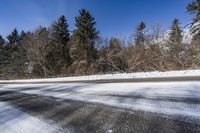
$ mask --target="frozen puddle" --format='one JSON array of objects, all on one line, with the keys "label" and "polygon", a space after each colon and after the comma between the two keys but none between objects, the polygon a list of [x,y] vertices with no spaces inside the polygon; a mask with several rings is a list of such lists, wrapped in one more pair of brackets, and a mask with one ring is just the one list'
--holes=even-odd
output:
[{"label": "frozen puddle", "polygon": [[58,127],[54,125],[51,125],[30,115],[13,107],[6,103],[2,102],[0,102],[0,132],[3,131],[3,133],[56,133],[67,132],[69,131],[64,131],[62,130]]}]

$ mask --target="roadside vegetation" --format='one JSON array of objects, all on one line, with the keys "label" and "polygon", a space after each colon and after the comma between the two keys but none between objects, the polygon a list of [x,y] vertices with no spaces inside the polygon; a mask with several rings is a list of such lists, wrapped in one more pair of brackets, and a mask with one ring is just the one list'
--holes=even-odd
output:
[{"label": "roadside vegetation", "polygon": [[96,29],[96,24],[95,19],[90,12],[85,9],[81,9],[79,12],[79,16],[75,17],[75,24],[76,28],[72,31],[69,31],[69,26],[67,22],[67,18],[64,15],[59,18],[48,27],[39,27],[32,31],[25,32],[23,31],[19,32],[16,28],[5,39],[0,34],[0,78],[3,79],[29,78],[48,77],[69,76],[82,75],[99,74],[121,72],[130,72],[153,71],[183,70],[188,69],[199,69],[200,65],[200,0],[193,0],[186,8],[187,12],[193,16],[193,18],[187,28],[189,31],[186,30],[177,17],[172,22],[170,29],[164,31],[160,24],[154,24],[151,26],[147,26],[146,22],[140,22],[135,28],[128,41],[124,40],[119,37],[113,37],[108,39],[100,37],[99,29]]}]

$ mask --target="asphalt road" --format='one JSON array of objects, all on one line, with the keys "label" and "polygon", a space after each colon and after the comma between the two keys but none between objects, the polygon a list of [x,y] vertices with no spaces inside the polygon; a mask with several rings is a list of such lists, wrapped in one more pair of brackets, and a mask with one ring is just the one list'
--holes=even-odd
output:
[{"label": "asphalt road", "polygon": [[[126,95],[120,92],[118,93],[108,93],[103,91],[97,93],[90,90],[87,91],[83,89],[93,88],[97,84],[87,84],[73,85],[64,84],[62,85],[40,85],[36,87],[32,85],[23,86],[17,85],[8,86],[0,85],[0,133],[24,133],[28,132],[33,133],[58,133],[56,132],[65,133],[130,133],[200,133],[200,122],[195,118],[191,118],[187,121],[188,117],[183,118],[177,114],[172,116],[162,113],[154,113],[150,111],[134,110],[135,109],[122,108],[115,106],[108,106],[103,103],[91,103],[89,99],[98,99],[101,97],[108,97],[104,94],[109,94],[109,98],[105,100],[120,99],[122,105],[126,103],[128,98],[135,101],[137,99],[150,101],[154,101],[153,103],[157,104],[156,101],[161,101],[176,104],[174,103],[186,104],[191,107],[198,108],[200,103],[200,100],[196,98],[191,99],[191,98],[163,97],[152,97],[146,91],[145,95]],[[65,97],[73,95],[75,98],[88,97],[88,101],[83,101],[71,98],[63,98],[63,93]],[[165,105],[162,105],[161,108],[165,108]],[[133,101],[132,107],[135,103]],[[80,94],[84,93],[84,95]]]}]

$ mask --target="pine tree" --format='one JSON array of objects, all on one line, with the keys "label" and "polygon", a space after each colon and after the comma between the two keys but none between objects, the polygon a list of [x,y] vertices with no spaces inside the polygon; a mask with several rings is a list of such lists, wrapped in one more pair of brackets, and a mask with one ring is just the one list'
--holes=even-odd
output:
[{"label": "pine tree", "polygon": [[70,60],[69,47],[69,42],[70,34],[68,28],[67,20],[66,20],[65,16],[61,16],[58,20],[58,21],[53,24],[53,28],[52,39],[53,43],[57,45],[57,48],[61,51],[59,51],[61,54],[69,64]]},{"label": "pine tree", "polygon": [[67,45],[67,44],[69,40],[69,36],[70,36],[68,28],[69,27],[67,23],[67,21],[64,15],[62,16],[58,19],[58,21],[53,24],[53,31],[52,35],[53,37],[53,41],[59,44],[63,44]]},{"label": "pine tree", "polygon": [[51,37],[51,46],[50,51],[47,57],[48,63],[54,70],[54,73],[57,74],[63,73],[66,69],[71,64],[70,49],[69,42],[70,34],[68,28],[67,20],[66,20],[65,16],[61,16],[56,22],[54,22],[51,28],[52,32]]},{"label": "pine tree", "polygon": [[137,45],[143,45],[145,42],[145,38],[144,31],[146,27],[146,24],[143,22],[141,22],[136,28],[135,38],[134,38],[136,46]]},{"label": "pine tree", "polygon": [[171,30],[169,34],[169,49],[172,55],[173,54],[179,54],[182,48],[182,46],[183,34],[182,36],[183,31],[180,25],[180,23],[179,19],[174,19],[172,23]]},{"label": "pine tree", "polygon": [[21,41],[26,37],[26,33],[22,30],[19,37],[20,41]]},{"label": "pine tree", "polygon": [[77,28],[74,32],[73,36],[77,41],[77,43],[75,47],[77,51],[76,52],[77,56],[78,56],[77,58],[85,60],[89,63],[91,61],[96,59],[97,57],[97,52],[94,45],[97,38],[98,38],[98,34],[99,34],[95,27],[96,21],[95,23],[94,18],[89,12],[89,11],[83,9],[79,11],[80,14],[81,15],[75,18],[76,22],[76,24],[75,24]]},{"label": "pine tree", "polygon": [[0,46],[3,46],[5,44],[5,40],[0,34]]},{"label": "pine tree", "polygon": [[193,35],[193,39],[192,40],[193,42],[200,41],[200,0],[194,0],[194,1],[188,4],[187,8],[187,12],[188,12],[194,15],[194,17],[191,23],[191,35]]},{"label": "pine tree", "polygon": [[9,43],[11,46],[19,44],[20,38],[20,37],[16,28],[11,32],[11,34],[7,36],[8,42],[9,40]]}]

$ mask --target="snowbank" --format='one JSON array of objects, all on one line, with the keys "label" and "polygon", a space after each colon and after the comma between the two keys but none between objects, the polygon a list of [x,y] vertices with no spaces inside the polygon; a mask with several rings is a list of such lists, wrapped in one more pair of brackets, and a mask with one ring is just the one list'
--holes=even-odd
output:
[{"label": "snowbank", "polygon": [[48,82],[55,81],[53,82],[60,81],[88,81],[101,80],[105,80],[122,79],[132,79],[149,78],[156,78],[163,77],[161,78],[168,77],[185,77],[196,76],[200,76],[200,70],[184,70],[180,71],[176,71],[158,72],[159,71],[151,72],[145,72],[129,73],[111,74],[99,75],[81,76],[73,77],[69,77],[53,78],[35,79],[16,80],[0,80],[0,83],[20,82]]}]

